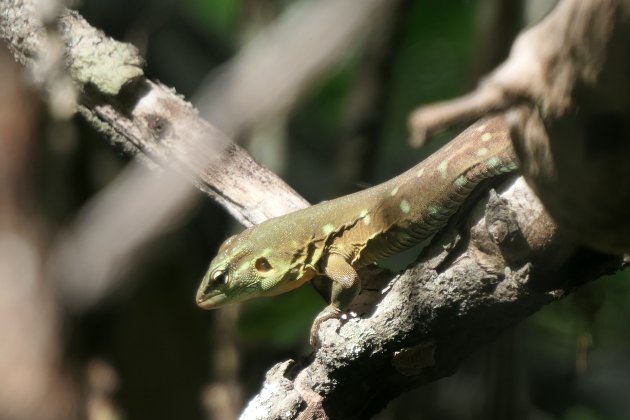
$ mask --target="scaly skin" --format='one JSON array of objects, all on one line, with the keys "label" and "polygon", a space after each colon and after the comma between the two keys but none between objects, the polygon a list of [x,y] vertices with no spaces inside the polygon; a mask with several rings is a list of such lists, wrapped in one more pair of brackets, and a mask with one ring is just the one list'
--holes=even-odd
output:
[{"label": "scaly skin", "polygon": [[504,124],[497,118],[474,125],[421,163],[395,178],[368,189],[309,207],[286,215],[268,220],[227,239],[220,248],[217,256],[213,259],[197,293],[197,304],[204,309],[211,309],[257,297],[277,295],[297,288],[318,275],[327,276],[332,282],[331,304],[315,319],[311,333],[313,344],[320,322],[337,315],[350,304],[360,289],[360,280],[356,272],[358,268],[392,255],[422,242],[442,228],[474,188],[482,180],[517,169],[516,159]]}]

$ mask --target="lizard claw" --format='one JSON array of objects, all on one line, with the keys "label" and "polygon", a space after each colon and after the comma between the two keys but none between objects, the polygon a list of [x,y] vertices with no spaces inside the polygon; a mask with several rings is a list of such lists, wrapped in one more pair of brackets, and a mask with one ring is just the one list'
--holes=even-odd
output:
[{"label": "lizard claw", "polygon": [[311,328],[309,342],[312,348],[314,349],[318,348],[320,343],[318,333],[319,333],[319,329],[322,323],[330,319],[338,319],[342,316],[342,312],[339,308],[329,305],[320,312],[314,320]]}]

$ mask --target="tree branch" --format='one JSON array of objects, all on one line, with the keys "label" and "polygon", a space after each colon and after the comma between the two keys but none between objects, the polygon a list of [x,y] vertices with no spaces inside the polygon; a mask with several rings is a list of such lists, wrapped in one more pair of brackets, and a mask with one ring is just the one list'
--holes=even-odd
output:
[{"label": "tree branch", "polygon": [[[419,258],[419,262],[397,276],[372,269],[362,273],[363,292],[351,310],[360,315],[342,324],[337,320],[325,322],[320,331],[321,347],[307,360],[281,362],[269,371],[262,389],[250,402],[242,416],[247,419],[290,418],[319,418],[324,414],[331,418],[358,419],[373,416],[390,400],[407,390],[452,374],[466,357],[545,305],[564,296],[576,287],[603,274],[619,270],[629,263],[622,258],[603,255],[576,246],[558,231],[538,200],[521,177],[503,184],[500,196],[492,193],[463,214],[468,214],[462,228],[453,222],[439,234]],[[504,117],[498,117],[487,123],[506,125]]]}]

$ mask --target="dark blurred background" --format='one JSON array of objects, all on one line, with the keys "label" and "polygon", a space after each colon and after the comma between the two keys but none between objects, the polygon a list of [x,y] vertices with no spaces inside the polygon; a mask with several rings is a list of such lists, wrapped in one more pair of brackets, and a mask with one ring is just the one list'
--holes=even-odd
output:
[{"label": "dark blurred background", "polygon": [[[232,419],[260,388],[266,371],[276,362],[309,354],[307,337],[312,320],[325,303],[309,286],[273,299],[263,299],[224,310],[205,312],[196,307],[192,297],[211,258],[224,238],[241,228],[215,203],[205,197],[190,218],[179,228],[154,240],[124,276],[124,285],[104,303],[82,315],[65,315],[63,330],[74,366],[87,373],[86,386],[98,381],[108,383],[99,412],[126,419]],[[257,159],[276,172],[312,203],[379,183],[418,162],[453,134],[449,132],[418,152],[408,148],[407,116],[416,106],[463,94],[504,58],[518,30],[539,20],[553,5],[554,1],[466,0],[403,0],[392,3],[391,16],[356,42],[339,63],[312,87],[289,114],[276,116],[252,128],[238,139]],[[630,417],[630,328],[630,285],[628,272],[594,282],[563,301],[552,304],[468,360],[454,376],[406,394],[391,403],[377,419],[621,419]],[[190,98],[204,80],[293,2],[286,0],[84,0],[77,9],[93,25],[116,39],[135,44],[147,61],[146,74]],[[38,196],[36,204],[53,233],[69,223],[83,204],[115,178],[129,160],[79,118],[64,122],[41,116],[38,128],[36,185]]]}]

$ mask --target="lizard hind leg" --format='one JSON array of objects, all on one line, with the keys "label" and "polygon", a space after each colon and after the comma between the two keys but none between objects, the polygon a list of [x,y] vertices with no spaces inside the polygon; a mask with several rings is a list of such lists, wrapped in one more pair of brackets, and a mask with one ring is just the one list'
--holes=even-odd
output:
[{"label": "lizard hind leg", "polygon": [[318,333],[320,326],[324,321],[335,318],[339,318],[344,310],[350,305],[361,289],[361,283],[357,273],[350,263],[348,263],[344,257],[338,254],[333,253],[328,255],[323,267],[326,275],[332,282],[330,300],[329,305],[321,311],[315,319],[311,328],[310,337],[310,343],[313,348],[317,347],[318,343]]}]

